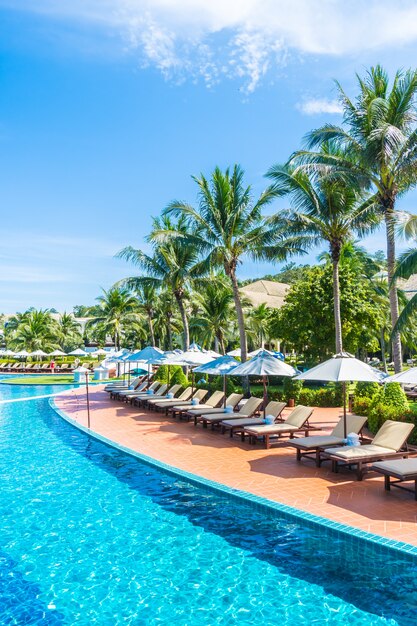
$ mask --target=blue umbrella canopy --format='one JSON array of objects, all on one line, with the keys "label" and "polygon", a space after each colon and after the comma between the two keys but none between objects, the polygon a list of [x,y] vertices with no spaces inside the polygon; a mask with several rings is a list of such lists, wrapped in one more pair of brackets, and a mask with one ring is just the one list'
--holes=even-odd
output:
[{"label": "blue umbrella canopy", "polygon": [[156,347],[148,346],[143,349],[130,355],[126,360],[129,362],[141,362],[152,363],[158,359],[160,359],[163,353],[163,351]]},{"label": "blue umbrella canopy", "polygon": [[297,373],[295,369],[274,356],[267,350],[260,352],[253,358],[245,362],[240,364],[230,373],[234,376],[280,376],[289,377],[293,376]]},{"label": "blue umbrella canopy", "polygon": [[231,356],[226,355],[218,358],[200,366],[195,368],[194,372],[200,373],[204,373],[208,375],[226,375],[239,365],[239,362]]}]

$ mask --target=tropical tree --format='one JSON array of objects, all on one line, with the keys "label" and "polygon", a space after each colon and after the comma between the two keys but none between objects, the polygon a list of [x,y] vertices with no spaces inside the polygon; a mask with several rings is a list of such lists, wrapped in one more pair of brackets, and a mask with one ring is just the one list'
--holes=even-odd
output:
[{"label": "tropical tree", "polygon": [[165,215],[174,215],[184,219],[187,226],[187,232],[159,231],[156,235],[160,241],[181,239],[187,246],[193,244],[201,255],[202,259],[195,270],[207,274],[216,268],[222,268],[231,284],[238,323],[242,361],[247,359],[247,342],[244,315],[237,277],[237,270],[244,255],[256,261],[284,259],[289,251],[296,249],[296,243],[290,239],[284,240],[278,233],[271,230],[263,218],[262,211],[276,196],[272,187],[268,187],[257,200],[253,199],[251,187],[243,184],[244,171],[236,164],[231,171],[228,167],[224,172],[217,167],[209,180],[203,175],[192,178],[197,184],[199,192],[199,202],[196,208],[186,202],[172,201],[165,210]]},{"label": "tropical tree", "polygon": [[193,300],[197,307],[195,314],[190,320],[190,329],[194,334],[199,342],[205,347],[210,348],[214,345],[214,349],[224,354],[226,340],[230,335],[236,319],[233,303],[234,302],[233,295],[230,285],[222,275],[211,275],[208,279],[199,281],[199,290],[193,292]]},{"label": "tropical tree", "polygon": [[153,323],[153,319],[155,314],[155,309],[157,298],[157,290],[154,285],[147,284],[138,285],[138,287],[135,293],[140,309],[142,310],[146,317],[148,325],[150,342],[152,346],[156,346]]},{"label": "tropical tree", "polygon": [[102,289],[103,293],[96,299],[99,304],[99,310],[94,318],[88,321],[86,327],[99,330],[105,336],[110,334],[117,350],[121,348],[121,339],[124,333],[129,329],[140,329],[141,325],[141,318],[137,300],[127,289],[114,286],[107,290]]},{"label": "tropical tree", "polygon": [[265,342],[269,337],[269,325],[271,317],[271,310],[265,303],[261,303],[258,307],[251,307],[247,309],[247,331],[249,336],[252,340],[255,348],[259,347],[264,348]]},{"label": "tropical tree", "polygon": [[[176,310],[176,305],[174,297],[172,293],[169,289],[165,289],[159,293],[155,306],[153,319],[154,323],[155,335],[157,338],[157,345],[163,346],[168,350],[173,350],[174,346],[174,338],[180,337],[182,329],[181,321]],[[182,346],[182,341],[178,344]]]},{"label": "tropical tree", "polygon": [[73,315],[63,312],[57,322],[57,329],[58,333],[57,338],[60,344],[66,352],[73,349],[82,343],[82,337],[80,325],[75,319]]},{"label": "tropical tree", "polygon": [[177,222],[173,222],[167,215],[162,218],[153,218],[153,228],[147,240],[153,244],[153,252],[150,256],[141,250],[129,246],[123,249],[117,256],[132,263],[143,271],[143,275],[124,279],[119,283],[136,291],[144,287],[162,290],[168,289],[173,294],[180,313],[183,326],[183,345],[184,351],[188,349],[190,342],[188,318],[185,301],[195,272],[194,268],[198,259],[198,250],[192,242],[187,242],[181,237],[174,237],[166,238],[161,242],[159,236],[160,232],[169,233],[175,232],[184,236],[188,233],[186,221],[182,216]]},{"label": "tropical tree", "polygon": [[[396,256],[395,245],[395,224],[398,198],[406,193],[417,182],[417,147],[416,112],[417,70],[397,71],[391,86],[386,71],[379,65],[370,69],[364,78],[358,77],[359,93],[355,101],[351,100],[337,82],[339,98],[343,108],[344,126],[328,124],[311,132],[307,137],[309,151],[302,151],[295,154],[293,160],[313,173],[318,172],[337,173],[347,181],[353,181],[374,193],[381,217],[385,221],[387,245],[387,267],[388,273],[391,323],[395,329],[392,337],[395,372],[402,370],[402,356],[400,336],[397,325],[399,311],[395,273]],[[325,145],[330,142],[338,147],[340,154],[327,154],[312,152],[316,147]]]},{"label": "tropical tree", "polygon": [[[364,201],[353,186],[347,185],[342,181],[327,176],[323,173],[312,175],[291,164],[273,166],[266,175],[275,182],[277,195],[290,197],[291,209],[281,211],[270,219],[270,223],[292,236],[303,235],[305,248],[311,248],[323,242],[328,244],[333,271],[333,304],[335,324],[335,345],[337,354],[343,351],[343,345],[340,300],[339,266],[343,245],[352,240],[354,235],[363,236],[378,224],[378,219],[373,198]],[[325,154],[337,156],[339,154],[327,146]]]},{"label": "tropical tree", "polygon": [[50,310],[38,310],[32,309],[22,314],[18,314],[9,320],[8,327],[8,331],[11,332],[10,339],[10,346],[16,350],[26,350],[30,352],[38,350],[43,350],[49,352],[59,348],[58,339],[58,326],[56,321],[52,316]]}]

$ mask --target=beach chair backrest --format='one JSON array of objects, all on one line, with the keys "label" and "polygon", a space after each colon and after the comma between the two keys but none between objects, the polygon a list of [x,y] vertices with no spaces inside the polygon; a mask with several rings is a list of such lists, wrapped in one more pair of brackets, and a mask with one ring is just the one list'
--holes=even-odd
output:
[{"label": "beach chair backrest", "polygon": [[390,420],[386,420],[376,434],[372,442],[372,444],[391,449],[395,451],[399,451],[406,441],[414,427],[413,424],[405,422],[398,422]]},{"label": "beach chair backrest", "polygon": [[[361,431],[367,420],[367,418],[363,416],[353,415],[349,415],[346,417],[347,427],[347,434],[351,433],[355,433],[357,434]],[[333,436],[341,438],[344,438],[344,421],[342,417],[334,428],[331,434]]]},{"label": "beach chair backrest", "polygon": [[208,393],[208,390],[203,389],[199,389],[194,393],[193,398],[193,399],[197,399],[200,401],[204,400],[204,399]]},{"label": "beach chair backrest", "polygon": [[150,390],[152,390],[156,391],[157,388],[160,387],[161,383],[157,381],[153,382],[149,387]]},{"label": "beach chair backrest", "polygon": [[302,427],[309,418],[313,412],[313,408],[301,405],[297,405],[294,409],[289,416],[285,421],[286,424],[300,428]]},{"label": "beach chair backrest", "polygon": [[245,403],[242,407],[239,412],[240,412],[244,415],[252,416],[262,403],[263,399],[252,396]]},{"label": "beach chair backrest", "polygon": [[180,384],[176,384],[170,387],[167,393],[173,394],[175,396],[176,392],[177,394],[180,389],[181,389],[181,385]]},{"label": "beach chair backrest", "polygon": [[166,384],[162,384],[159,388],[156,393],[156,395],[163,395],[166,391],[168,387],[168,385]]},{"label": "beach chair backrest", "polygon": [[284,402],[272,401],[267,404],[267,405],[265,409],[265,415],[272,415],[275,419],[279,417],[286,405],[286,403]]},{"label": "beach chair backrest", "polygon": [[216,391],[212,393],[212,394],[206,401],[207,405],[214,408],[222,402],[224,398],[224,393],[221,391]]},{"label": "beach chair backrest", "polygon": [[232,406],[234,409],[243,397],[243,394],[232,393],[227,397],[226,402],[226,406]]},{"label": "beach chair backrest", "polygon": [[192,388],[190,387],[188,387],[184,389],[184,390],[181,394],[177,399],[186,401],[191,398],[192,392]]}]

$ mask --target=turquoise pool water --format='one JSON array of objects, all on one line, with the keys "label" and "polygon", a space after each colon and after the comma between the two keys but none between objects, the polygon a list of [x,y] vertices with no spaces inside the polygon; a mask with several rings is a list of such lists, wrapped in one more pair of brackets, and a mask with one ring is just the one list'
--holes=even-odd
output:
[{"label": "turquoise pool water", "polygon": [[[282,516],[264,512],[167,474],[90,438],[67,424],[49,407],[47,398],[0,405],[0,624],[137,626],[170,625],[186,626],[243,625],[415,625],[417,605],[417,560],[353,538],[347,540],[341,535]],[[26,388],[0,386],[0,397],[29,395]],[[30,395],[46,393],[44,387],[30,387]]]}]

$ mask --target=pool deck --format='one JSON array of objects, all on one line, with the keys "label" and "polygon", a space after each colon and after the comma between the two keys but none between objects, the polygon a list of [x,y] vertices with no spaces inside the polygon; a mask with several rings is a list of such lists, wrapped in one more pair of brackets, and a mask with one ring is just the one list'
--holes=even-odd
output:
[{"label": "pool deck", "polygon": [[[295,459],[295,450],[283,442],[268,450],[261,447],[242,443],[238,437],[233,438],[186,422],[166,418],[163,414],[144,411],[121,402],[111,401],[101,387],[90,389],[91,430],[119,444],[172,466],[202,477],[345,524],[382,536],[417,545],[417,504],[412,494],[393,488],[390,493],[384,491],[383,478],[373,474],[361,482],[356,482],[354,473],[343,469],[337,474],[332,473],[327,463],[317,469],[312,461],[304,460],[299,464]],[[55,398],[57,408],[82,425],[87,426],[87,416],[85,390],[71,389]],[[315,408],[312,421],[326,431],[331,430],[341,415],[338,408]]]}]

